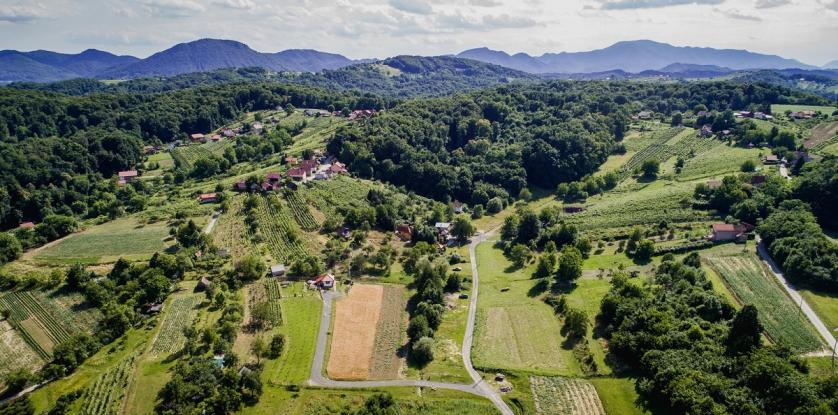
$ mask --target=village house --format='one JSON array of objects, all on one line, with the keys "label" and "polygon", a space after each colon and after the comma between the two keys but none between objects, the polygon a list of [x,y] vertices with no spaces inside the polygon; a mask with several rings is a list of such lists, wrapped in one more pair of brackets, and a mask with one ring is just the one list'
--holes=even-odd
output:
[{"label": "village house", "polygon": [[220,141],[222,140],[222,136],[218,134],[213,134],[210,138],[211,141],[216,142]]},{"label": "village house", "polygon": [[298,164],[298,160],[296,157],[286,156],[284,159],[284,163],[290,165],[296,165]]},{"label": "village house", "polygon": [[328,170],[324,171],[321,171],[316,173],[314,179],[317,180],[326,180],[330,177],[328,173]]},{"label": "village house", "polygon": [[260,122],[254,122],[251,126],[252,131],[260,135],[263,130],[263,124]]},{"label": "village house", "polygon": [[652,117],[652,113],[649,111],[641,111],[634,117],[639,120],[650,120]]},{"label": "village house", "polygon": [[281,173],[277,172],[269,172],[271,173],[267,173],[266,178],[268,182],[273,183],[279,182],[281,179]]},{"label": "village house", "polygon": [[338,162],[333,162],[335,163],[331,164],[328,170],[330,174],[347,174],[348,172],[345,166],[345,164]]},{"label": "village house", "polygon": [[19,225],[18,228],[25,229],[34,229],[36,225],[32,222],[30,221],[26,221],[28,222],[24,222]]},{"label": "village house", "polygon": [[288,170],[287,172],[287,176],[294,180],[301,181],[306,179],[307,175],[306,171],[304,169],[297,167],[298,168],[293,168]]},{"label": "village house", "polygon": [[399,238],[403,241],[407,241],[411,239],[412,237],[412,229],[410,225],[406,224],[402,224],[397,226],[397,228],[396,232]]},{"label": "village house", "polygon": [[138,172],[135,170],[130,170],[126,171],[122,171],[118,172],[118,186],[124,186],[126,183],[134,181],[138,178]]},{"label": "village house", "polygon": [[157,314],[161,312],[163,308],[163,304],[161,303],[152,303],[147,306],[146,310],[146,314]]},{"label": "village house", "polygon": [[755,114],[749,111],[740,111],[735,113],[735,116],[739,118],[753,118]]},{"label": "village house", "polygon": [[198,197],[198,202],[202,204],[205,203],[212,203],[217,202],[218,198],[216,193],[203,193],[205,194],[200,194]]},{"label": "village house", "polygon": [[777,156],[772,154],[768,155],[763,158],[763,163],[766,164],[778,164],[779,160]]},{"label": "village house", "polygon": [[271,276],[276,277],[277,277],[281,276],[285,274],[285,265],[283,264],[275,264],[270,267],[270,272]]},{"label": "village house", "polygon": [[156,154],[161,150],[161,146],[143,146],[143,151],[145,155],[151,155]]},{"label": "village house", "polygon": [[192,142],[204,142],[205,140],[206,139],[204,134],[200,133],[195,133],[190,135],[190,138]]},{"label": "village house", "polygon": [[452,205],[452,206],[454,213],[459,214],[463,213],[464,208],[464,204],[463,203],[458,201],[459,200],[455,200]]},{"label": "village house", "polygon": [[304,160],[300,162],[300,168],[304,170],[308,176],[314,173],[318,166],[318,162],[315,160]]},{"label": "village house", "polygon": [[242,192],[247,190],[247,186],[245,181],[243,180],[236,183],[235,188],[236,191]]},{"label": "village house", "polygon": [[333,275],[326,273],[328,274],[323,274],[319,276],[314,280],[307,281],[309,285],[312,289],[317,288],[327,290],[333,288],[335,283],[335,279]]},{"label": "village house", "polygon": [[743,223],[737,225],[722,223],[716,223],[711,226],[711,233],[708,238],[712,241],[717,242],[734,241],[739,242],[743,242],[747,240],[747,234],[755,228],[751,224]]},{"label": "village house", "polygon": [[356,110],[352,111],[348,117],[349,121],[355,120],[369,118],[375,115],[377,111],[370,109],[365,109],[361,110]]},{"label": "village house", "polygon": [[205,291],[211,288],[213,284],[212,283],[206,276],[202,276],[195,288],[195,291]]},{"label": "village house", "polygon": [[221,132],[222,136],[226,137],[227,138],[232,138],[236,136],[236,134],[232,129],[228,128],[224,128]]},{"label": "village house", "polygon": [[451,227],[451,223],[449,222],[436,222],[435,227],[441,237],[447,237],[449,233]]},{"label": "village house", "polygon": [[699,132],[700,136],[702,137],[706,137],[712,135],[712,127],[708,124],[704,124],[706,125],[703,125]]}]

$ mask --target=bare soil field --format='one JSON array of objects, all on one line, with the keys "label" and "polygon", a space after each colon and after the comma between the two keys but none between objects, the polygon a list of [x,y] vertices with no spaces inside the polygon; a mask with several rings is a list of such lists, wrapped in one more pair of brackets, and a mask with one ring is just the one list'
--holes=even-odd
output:
[{"label": "bare soil field", "polygon": [[394,379],[398,377],[402,360],[399,355],[399,349],[404,343],[402,326],[405,319],[405,304],[402,286],[394,285],[385,285],[383,295],[381,310],[376,330],[374,347],[369,375],[369,379]]},{"label": "bare soil field", "polygon": [[816,146],[822,142],[834,136],[838,135],[838,121],[821,124],[811,130],[811,135],[805,140],[804,145],[807,149]]},{"label": "bare soil field", "polygon": [[347,297],[336,301],[334,325],[327,371],[328,376],[333,379],[350,380],[366,379],[369,375],[372,358],[375,347],[375,337],[384,297],[384,286],[356,284],[352,288]]}]

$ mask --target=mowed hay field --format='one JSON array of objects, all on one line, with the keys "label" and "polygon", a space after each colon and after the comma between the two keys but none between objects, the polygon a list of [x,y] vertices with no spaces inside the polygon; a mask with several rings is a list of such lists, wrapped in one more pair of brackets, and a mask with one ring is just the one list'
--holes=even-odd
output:
[{"label": "mowed hay field", "polygon": [[349,379],[353,380],[366,379],[369,374],[375,343],[375,336],[384,296],[384,287],[380,285],[355,284],[347,297],[337,300],[335,304],[335,318],[331,344],[331,349],[326,371],[329,377],[335,379]]},{"label": "mowed hay field", "polygon": [[401,359],[398,354],[399,350],[403,343],[403,328],[405,304],[403,287],[396,285],[384,285],[381,309],[375,333],[375,339],[368,379],[394,379],[398,377],[401,364]]},{"label": "mowed hay field", "polygon": [[124,218],[115,220],[104,224],[92,227],[80,233],[71,235],[55,243],[35,252],[34,258],[38,260],[56,261],[63,261],[70,260],[89,263],[112,262],[121,257],[138,260],[147,258],[154,253],[166,249],[169,244],[166,240],[169,235],[169,227],[164,221],[151,224],[142,224],[131,218]]},{"label": "mowed hay field", "polygon": [[724,278],[740,302],[744,304],[753,304],[758,309],[760,320],[768,335],[773,341],[785,344],[797,352],[808,352],[820,349],[823,345],[818,335],[805,317],[799,312],[798,308],[761,261],[754,253],[723,256],[708,256],[711,267]]},{"label": "mowed hay field", "polygon": [[555,377],[531,376],[530,383],[537,414],[542,415],[606,415],[605,411],[594,386],[586,380],[573,378]]},{"label": "mowed hay field", "polygon": [[521,270],[509,270],[511,264],[503,255],[502,251],[494,247],[494,239],[477,246],[477,256],[480,286],[473,357],[475,366],[483,368],[530,370],[555,374],[579,374],[580,370],[570,351],[562,348],[561,326],[552,309],[539,298],[530,296],[531,289],[539,282],[531,277],[533,265]]}]

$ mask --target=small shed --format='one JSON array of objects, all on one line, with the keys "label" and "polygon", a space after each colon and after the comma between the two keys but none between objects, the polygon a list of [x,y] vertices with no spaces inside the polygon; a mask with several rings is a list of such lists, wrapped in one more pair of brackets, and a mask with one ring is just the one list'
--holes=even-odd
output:
[{"label": "small shed", "polygon": [[196,291],[206,291],[206,290],[211,288],[212,286],[212,282],[205,276],[201,277],[201,278],[196,286]]},{"label": "small shed", "polygon": [[276,277],[284,275],[286,271],[285,266],[284,264],[275,264],[270,267],[270,270],[271,276]]}]

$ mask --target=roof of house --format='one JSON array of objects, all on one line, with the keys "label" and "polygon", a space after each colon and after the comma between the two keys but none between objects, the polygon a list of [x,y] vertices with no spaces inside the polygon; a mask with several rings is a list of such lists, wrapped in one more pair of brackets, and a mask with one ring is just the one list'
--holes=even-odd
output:
[{"label": "roof of house", "polygon": [[712,227],[713,232],[735,232],[736,230],[735,226],[733,224],[719,223],[717,224],[713,224]]},{"label": "roof of house", "polygon": [[293,168],[288,170],[287,175],[290,177],[305,177],[306,173],[304,169],[300,168]]},{"label": "roof of house", "polygon": [[217,198],[217,194],[215,193],[203,193],[205,194],[200,194],[198,198],[200,200],[206,200],[215,199]]},{"label": "roof of house", "polygon": [[444,228],[446,229],[450,227],[452,223],[448,222],[437,222],[435,225],[436,228]]},{"label": "roof of house", "polygon": [[246,182],[244,181],[240,181],[236,183],[236,188],[242,190],[246,189],[247,187]]},{"label": "roof of house", "polygon": [[270,172],[272,173],[267,173],[266,178],[269,180],[279,180],[281,177],[281,173],[277,172]]},{"label": "roof of house", "polygon": [[28,222],[24,222],[19,225],[18,227],[20,228],[24,228],[31,229],[35,228],[35,224],[33,222],[29,221]]},{"label": "roof of house", "polygon": [[194,133],[196,134],[192,134],[189,136],[193,139],[200,139],[204,138],[204,134],[200,133]]},{"label": "roof of house", "polygon": [[271,272],[274,273],[283,272],[285,271],[285,267],[284,264],[275,264],[270,267]]},{"label": "roof of house", "polygon": [[772,154],[773,155],[767,155],[765,158],[765,160],[770,161],[777,161],[778,159],[778,157],[777,156]]},{"label": "roof of house", "polygon": [[202,276],[199,282],[199,286],[203,286],[206,287],[212,285],[212,283],[206,276]]},{"label": "roof of house", "polygon": [[409,233],[411,232],[411,228],[410,225],[404,224],[402,224],[397,226],[397,231],[401,233],[404,232]]},{"label": "roof of house", "polygon": [[121,178],[134,177],[138,176],[138,172],[135,170],[129,170],[127,171],[121,171],[118,173],[118,177]]},{"label": "roof of house", "polygon": [[314,284],[317,284],[329,281],[334,282],[335,279],[333,275],[329,274],[323,274],[319,276],[314,280]]}]

